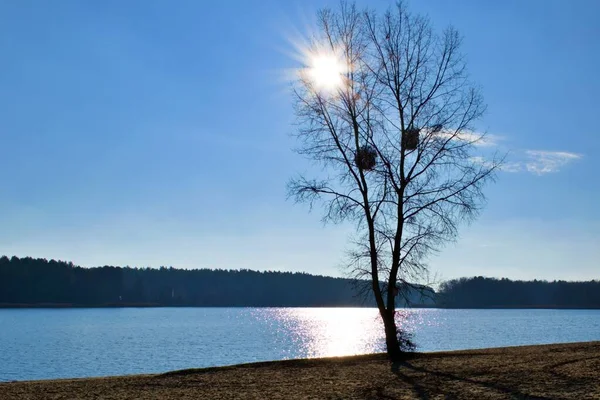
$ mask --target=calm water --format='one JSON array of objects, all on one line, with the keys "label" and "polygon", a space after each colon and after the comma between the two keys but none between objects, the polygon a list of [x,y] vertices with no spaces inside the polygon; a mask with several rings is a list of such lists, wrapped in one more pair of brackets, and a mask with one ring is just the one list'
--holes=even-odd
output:
[{"label": "calm water", "polygon": [[[382,330],[375,309],[274,308],[270,309],[224,308],[128,308],[124,309],[30,309],[0,310],[0,381],[114,375],[161,372],[178,369],[223,365],[266,360],[358,354],[383,351]],[[563,342],[600,340],[600,310],[457,310],[423,309],[406,311],[406,327],[413,333],[421,351],[431,351]]]}]

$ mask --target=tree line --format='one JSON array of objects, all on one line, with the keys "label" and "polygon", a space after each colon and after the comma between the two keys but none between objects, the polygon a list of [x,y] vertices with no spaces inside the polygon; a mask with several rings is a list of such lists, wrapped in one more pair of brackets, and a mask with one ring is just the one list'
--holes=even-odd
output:
[{"label": "tree line", "polygon": [[479,277],[452,279],[441,284],[437,294],[436,304],[441,307],[458,308],[600,308],[600,281],[595,280],[589,281],[549,281],[541,280],[525,281]]},{"label": "tree line", "polygon": [[33,305],[62,306],[248,306],[256,307],[271,306],[283,307],[344,306],[374,306],[373,301],[358,294],[356,282],[350,279],[328,277],[299,273],[268,271],[262,272],[243,269],[238,270],[180,269],[163,267],[156,269],[107,266],[92,268],[83,268],[68,262],[27,257],[23,258],[1,256],[0,261],[0,306],[29,306]]},{"label": "tree line", "polygon": [[[210,269],[140,268],[107,266],[91,268],[79,267],[70,262],[27,257],[22,258],[1,256],[0,261],[0,306],[169,306],[235,306],[264,307],[375,306],[374,300],[359,294],[360,288],[354,280],[291,272]],[[441,283],[437,292],[425,287],[414,288],[405,296],[398,296],[399,306],[434,306],[444,308],[600,308],[600,281],[575,282],[534,280],[527,281],[480,277],[454,279]]]}]

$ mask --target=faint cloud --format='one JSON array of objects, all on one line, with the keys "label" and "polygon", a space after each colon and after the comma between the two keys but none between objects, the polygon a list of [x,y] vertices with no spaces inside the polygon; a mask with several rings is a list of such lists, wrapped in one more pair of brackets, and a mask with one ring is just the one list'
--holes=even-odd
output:
[{"label": "faint cloud", "polygon": [[502,140],[502,137],[496,135],[479,133],[479,132],[468,131],[464,131],[457,133],[453,131],[447,130],[443,130],[434,134],[435,136],[443,139],[450,139],[459,140],[472,143],[473,145],[483,147],[490,147],[497,146],[499,141]]},{"label": "faint cloud", "polygon": [[501,168],[502,171],[512,173],[523,172],[527,172],[540,175],[557,172],[571,162],[581,159],[583,155],[576,153],[560,151],[526,150],[517,153],[521,159],[517,161],[509,161],[504,163]]},{"label": "faint cloud", "polygon": [[500,168],[501,170],[505,172],[514,173],[519,172],[523,170],[523,165],[519,162],[505,162]]},{"label": "faint cloud", "polygon": [[525,164],[527,171],[539,175],[555,172],[559,171],[562,167],[571,162],[582,158],[581,154],[559,151],[551,151],[527,150],[526,153],[529,159]]},{"label": "faint cloud", "polygon": [[[515,149],[507,151],[511,156],[503,162],[499,169],[504,172],[512,173],[527,172],[537,175],[541,175],[558,172],[567,165],[582,158],[583,154],[565,151],[555,151],[523,149]],[[505,147],[498,142],[505,140],[503,136],[479,133],[471,131],[467,131],[456,134],[450,131],[442,131],[435,134],[440,137],[468,141],[479,147]],[[486,166],[495,165],[485,157],[481,156],[473,156],[470,161]]]},{"label": "faint cloud", "polygon": [[471,157],[470,160],[475,163],[479,164],[485,167],[492,168],[490,167],[495,167],[496,165],[494,162],[490,161],[484,157],[480,156],[474,156],[476,157]]},{"label": "faint cloud", "polygon": [[[503,149],[507,151],[509,157],[502,164],[498,169],[504,172],[513,173],[527,172],[536,175],[542,175],[557,172],[569,164],[582,158],[582,154],[572,152],[522,149],[511,149],[501,143],[505,140],[504,136],[489,134],[485,134],[473,131],[466,131],[457,133],[450,130],[444,130],[434,133],[435,136],[444,140],[457,140],[469,142],[475,146],[482,147],[481,151],[485,153],[499,149]],[[474,156],[469,159],[473,162],[488,167],[496,166],[496,164],[484,156]]]}]

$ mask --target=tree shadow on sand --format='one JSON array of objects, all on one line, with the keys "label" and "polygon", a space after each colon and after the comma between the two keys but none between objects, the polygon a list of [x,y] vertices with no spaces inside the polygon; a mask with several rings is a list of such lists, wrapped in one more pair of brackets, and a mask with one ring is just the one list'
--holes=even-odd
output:
[{"label": "tree shadow on sand", "polygon": [[407,374],[402,372],[403,368],[429,375],[447,381],[458,381],[467,383],[471,385],[484,387],[508,395],[514,399],[526,399],[551,400],[547,397],[535,396],[523,393],[514,388],[488,382],[479,381],[469,378],[432,370],[416,366],[407,361],[392,363],[391,371],[403,381],[411,386],[419,399],[429,399],[432,394],[443,394],[449,399],[458,398],[456,394],[442,391],[443,382],[437,381],[434,385],[419,383],[417,379]]}]

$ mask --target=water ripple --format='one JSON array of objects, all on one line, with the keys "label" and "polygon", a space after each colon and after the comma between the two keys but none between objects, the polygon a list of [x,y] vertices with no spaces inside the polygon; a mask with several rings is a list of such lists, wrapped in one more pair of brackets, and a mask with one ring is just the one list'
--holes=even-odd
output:
[{"label": "water ripple", "polygon": [[[248,362],[298,358],[365,354],[384,350],[383,328],[375,308],[172,308],[132,309],[40,309],[0,310],[0,381],[153,373],[179,369],[226,365]],[[401,326],[412,333],[421,351],[430,351],[578,341],[600,340],[600,310],[464,310],[416,309],[401,311]]]}]

